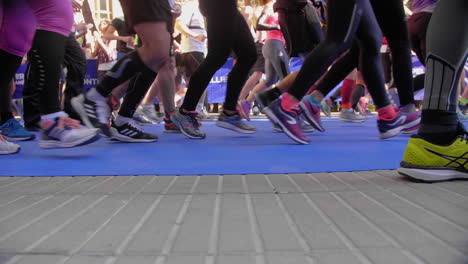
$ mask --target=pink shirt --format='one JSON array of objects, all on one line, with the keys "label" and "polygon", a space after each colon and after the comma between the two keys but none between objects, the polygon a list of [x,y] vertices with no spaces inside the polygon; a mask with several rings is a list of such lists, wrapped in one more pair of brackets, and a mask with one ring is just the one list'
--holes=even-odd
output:
[{"label": "pink shirt", "polygon": [[[267,30],[267,35],[266,39],[269,40],[273,39],[276,40],[280,40],[284,45],[285,41],[282,32],[279,30],[269,30],[268,32]],[[265,21],[266,24],[271,25],[279,25],[278,14],[276,13],[274,13],[270,15],[269,16]]]}]

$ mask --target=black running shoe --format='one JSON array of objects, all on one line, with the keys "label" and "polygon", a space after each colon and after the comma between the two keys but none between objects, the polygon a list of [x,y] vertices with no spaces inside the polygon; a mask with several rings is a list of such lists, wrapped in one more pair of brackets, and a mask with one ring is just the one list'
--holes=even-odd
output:
[{"label": "black running shoe", "polygon": [[110,137],[111,135],[109,128],[110,108],[106,101],[95,101],[88,99],[84,93],[78,96],[71,99],[71,103],[74,109],[80,116],[85,125],[90,128],[99,128],[104,135]]},{"label": "black running shoe", "polygon": [[111,135],[111,139],[123,142],[136,143],[141,143],[154,142],[158,140],[157,136],[152,134],[146,133],[132,123],[127,123],[121,126],[117,126],[113,120],[110,129]]}]

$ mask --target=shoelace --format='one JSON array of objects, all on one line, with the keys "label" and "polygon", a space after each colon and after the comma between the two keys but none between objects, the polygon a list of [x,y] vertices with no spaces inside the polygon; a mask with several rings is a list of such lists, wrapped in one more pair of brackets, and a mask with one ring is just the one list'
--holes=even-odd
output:
[{"label": "shoelace", "polygon": [[197,112],[193,111],[190,112],[186,115],[189,116],[190,120],[190,122],[195,129],[198,129],[199,125],[198,127],[198,120],[196,118],[198,114]]}]

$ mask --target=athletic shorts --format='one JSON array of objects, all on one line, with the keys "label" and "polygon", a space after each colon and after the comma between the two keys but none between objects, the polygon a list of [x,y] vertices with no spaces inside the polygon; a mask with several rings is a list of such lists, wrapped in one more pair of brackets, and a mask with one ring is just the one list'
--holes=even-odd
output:
[{"label": "athletic shorts", "polygon": [[167,26],[167,30],[172,34],[174,31],[173,23],[173,19],[170,6],[168,0],[120,0],[122,8],[128,28],[133,32],[130,33],[135,33],[133,30],[134,25],[146,22],[166,21]]},{"label": "athletic shorts", "polygon": [[252,67],[251,72],[260,72],[265,73],[265,59],[262,51],[264,44],[260,42],[257,42],[255,43],[256,45],[257,59],[255,63]]}]

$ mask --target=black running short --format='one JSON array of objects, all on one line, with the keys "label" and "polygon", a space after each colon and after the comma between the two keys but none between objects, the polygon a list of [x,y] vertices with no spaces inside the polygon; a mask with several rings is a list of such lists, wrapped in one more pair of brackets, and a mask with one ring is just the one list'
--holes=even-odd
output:
[{"label": "black running short", "polygon": [[174,32],[173,23],[173,19],[170,6],[168,0],[120,0],[121,5],[125,16],[125,20],[127,24],[129,29],[133,30],[134,25],[141,23],[148,22],[165,21],[167,24],[167,29],[171,34]]}]

